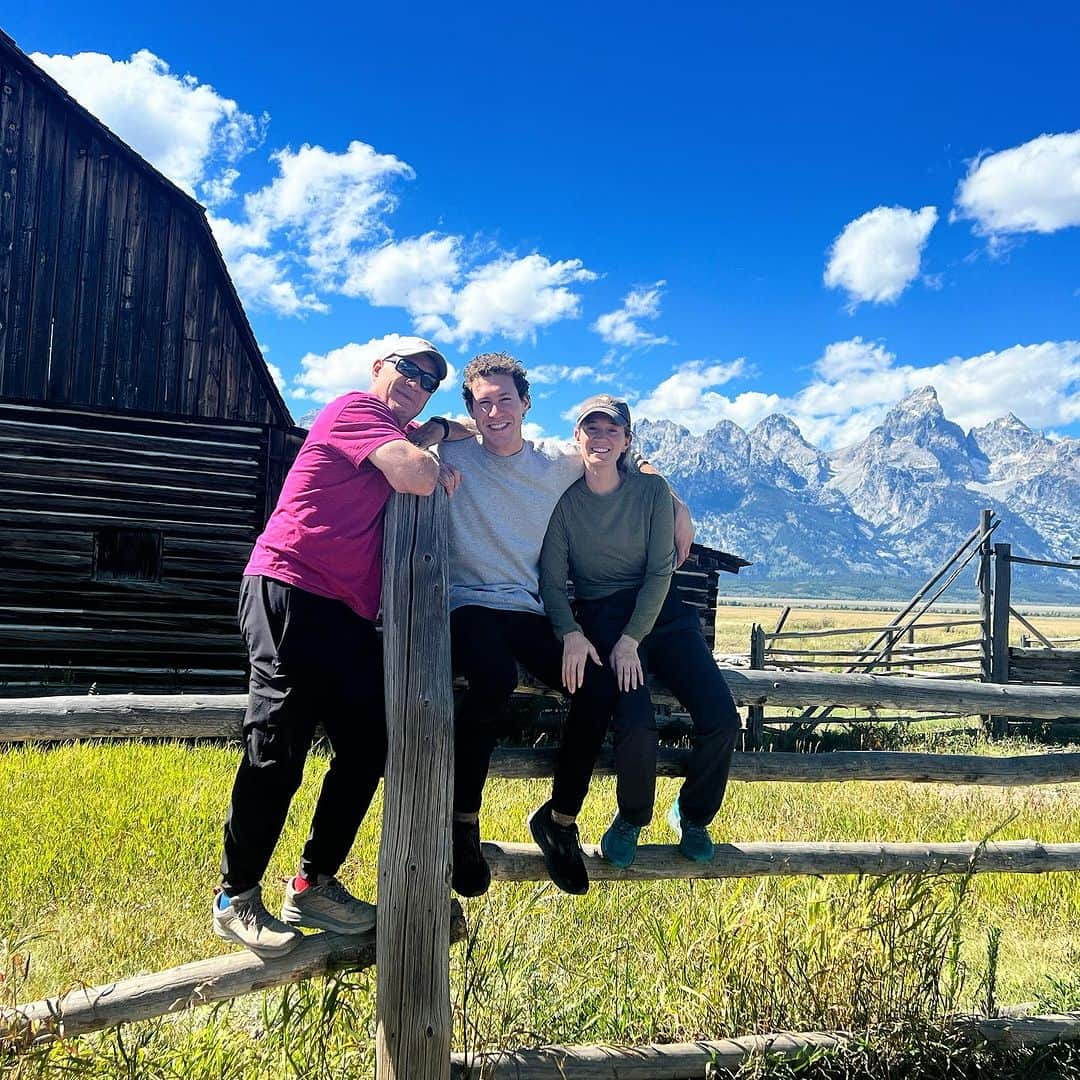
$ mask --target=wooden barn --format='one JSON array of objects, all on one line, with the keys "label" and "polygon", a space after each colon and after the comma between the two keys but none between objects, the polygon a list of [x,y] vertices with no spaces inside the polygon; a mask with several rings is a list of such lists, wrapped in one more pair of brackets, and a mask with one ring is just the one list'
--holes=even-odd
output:
[{"label": "wooden barn", "polygon": [[244,661],[234,617],[240,573],[304,433],[296,428],[264,362],[200,205],[142,159],[0,34],[0,696],[114,689],[202,690],[243,688]]}]

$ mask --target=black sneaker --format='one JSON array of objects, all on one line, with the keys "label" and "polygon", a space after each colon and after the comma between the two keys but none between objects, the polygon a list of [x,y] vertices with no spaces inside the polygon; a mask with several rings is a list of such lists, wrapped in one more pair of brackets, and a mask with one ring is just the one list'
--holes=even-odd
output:
[{"label": "black sneaker", "polygon": [[561,890],[574,895],[584,895],[589,889],[589,880],[579,841],[577,825],[562,826],[553,821],[550,802],[546,802],[529,816],[528,822],[531,833],[542,851],[546,868],[551,879]]},{"label": "black sneaker", "polygon": [[488,890],[491,880],[490,869],[482,853],[479,826],[477,822],[460,822],[455,820],[452,825],[452,887],[460,896],[471,897],[480,896]]}]

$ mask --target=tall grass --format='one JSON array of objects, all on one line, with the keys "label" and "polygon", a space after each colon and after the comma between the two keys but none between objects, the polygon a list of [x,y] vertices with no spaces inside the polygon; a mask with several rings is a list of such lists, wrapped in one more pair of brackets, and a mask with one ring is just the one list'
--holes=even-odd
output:
[{"label": "tall grass", "polygon": [[[776,878],[706,882],[596,883],[586,898],[567,897],[548,884],[499,884],[466,906],[471,937],[452,952],[455,1048],[482,1049],[564,1041],[648,1042],[799,1028],[870,1029],[882,1024],[927,1025],[952,1008],[1039,998],[1048,1008],[1080,1001],[1075,963],[1080,945],[1080,888],[1071,876],[986,875],[967,879]],[[209,934],[210,890],[216,876],[220,829],[237,753],[226,748],[168,744],[19,749],[0,754],[0,790],[7,793],[0,849],[5,875],[0,886],[1,995],[26,1000],[216,954],[224,947]],[[0,1068],[15,1077],[66,1074],[139,1077],[368,1076],[373,1072],[374,976],[369,972],[315,982],[3,1060]],[[715,829],[718,840],[978,840],[1004,824],[999,836],[1080,841],[1080,793],[1069,787],[1012,790],[884,784],[734,784]],[[546,796],[543,783],[492,782],[485,800],[484,835],[524,841],[526,813]],[[315,756],[265,882],[272,905],[300,850],[325,762]],[[359,895],[374,896],[379,811],[375,806],[341,875]],[[596,783],[580,822],[586,842],[599,838],[615,803],[607,781]],[[647,842],[670,842],[662,812],[677,786],[663,780]],[[986,933],[998,927],[991,956]]]}]

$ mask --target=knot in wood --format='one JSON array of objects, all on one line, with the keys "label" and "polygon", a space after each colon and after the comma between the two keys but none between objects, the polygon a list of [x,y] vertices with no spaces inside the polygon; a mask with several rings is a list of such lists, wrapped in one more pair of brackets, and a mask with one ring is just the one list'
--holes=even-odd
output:
[{"label": "knot in wood", "polygon": [[433,556],[429,553],[424,553],[423,558],[422,556],[424,564],[431,564],[434,560]]}]

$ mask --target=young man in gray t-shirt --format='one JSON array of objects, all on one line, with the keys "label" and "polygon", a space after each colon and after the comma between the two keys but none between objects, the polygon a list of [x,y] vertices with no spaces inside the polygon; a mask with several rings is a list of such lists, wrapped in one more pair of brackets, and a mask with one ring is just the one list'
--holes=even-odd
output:
[{"label": "young man in gray t-shirt", "polygon": [[[475,896],[487,891],[491,875],[480,848],[479,814],[491,753],[504,725],[511,696],[518,682],[518,663],[553,689],[561,689],[562,646],[552,631],[539,596],[539,556],[548,522],[559,497],[584,471],[579,454],[539,447],[522,436],[522,423],[530,405],[528,380],[524,367],[507,354],[482,354],[465,366],[462,396],[478,431],[475,436],[457,424],[438,448],[441,459],[461,474],[461,481],[449,506],[449,532],[451,635],[454,669],[469,683],[457,706],[455,718],[455,778],[453,838],[453,886],[460,895]],[[693,527],[687,507],[676,499],[676,543],[679,563],[686,557],[693,539]],[[566,834],[567,859],[581,861],[575,826]],[[643,471],[654,471],[645,463],[639,463]]]}]

